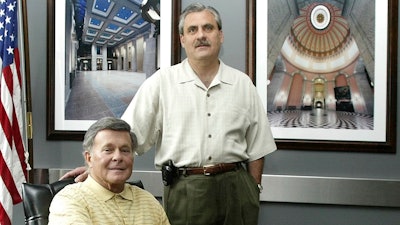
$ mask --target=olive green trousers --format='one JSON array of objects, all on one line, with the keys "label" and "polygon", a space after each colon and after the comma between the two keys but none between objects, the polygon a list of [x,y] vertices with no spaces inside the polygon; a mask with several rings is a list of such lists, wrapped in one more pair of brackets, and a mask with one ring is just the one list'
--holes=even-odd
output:
[{"label": "olive green trousers", "polygon": [[164,191],[163,204],[171,225],[258,225],[259,203],[259,190],[256,182],[253,177],[249,175],[245,169],[242,168],[235,171],[226,172],[221,174],[209,176],[201,175],[188,175],[190,176],[181,175],[174,181],[172,185],[164,187]]}]

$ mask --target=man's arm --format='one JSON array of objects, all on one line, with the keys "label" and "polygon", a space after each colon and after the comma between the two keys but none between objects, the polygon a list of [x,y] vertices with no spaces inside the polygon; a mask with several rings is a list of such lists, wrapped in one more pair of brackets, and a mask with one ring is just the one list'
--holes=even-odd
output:
[{"label": "man's arm", "polygon": [[74,178],[75,176],[75,182],[81,182],[85,180],[88,176],[88,172],[86,167],[84,166],[80,167],[78,167],[70,171],[63,175],[60,179],[61,180],[69,178]]},{"label": "man's arm", "polygon": [[253,176],[253,177],[258,184],[261,184],[262,175],[263,171],[264,163],[264,157],[261,158],[253,161],[252,161],[247,164],[247,169],[251,176]]}]

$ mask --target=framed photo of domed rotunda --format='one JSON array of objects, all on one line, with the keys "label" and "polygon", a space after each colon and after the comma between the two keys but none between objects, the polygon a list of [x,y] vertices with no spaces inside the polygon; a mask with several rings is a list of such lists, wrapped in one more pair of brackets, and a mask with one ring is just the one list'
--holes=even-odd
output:
[{"label": "framed photo of domed rotunda", "polygon": [[397,54],[398,0],[314,1],[302,1],[254,0],[252,10],[254,21],[250,21],[250,26],[255,27],[255,77],[257,89],[264,103],[272,130],[279,149],[348,151],[394,153],[396,145],[396,136]]}]

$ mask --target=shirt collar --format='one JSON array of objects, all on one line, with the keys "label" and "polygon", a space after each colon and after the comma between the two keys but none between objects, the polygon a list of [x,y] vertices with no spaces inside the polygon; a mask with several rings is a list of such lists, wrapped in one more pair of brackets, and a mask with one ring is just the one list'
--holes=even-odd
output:
[{"label": "shirt collar", "polygon": [[125,184],[124,190],[120,193],[115,193],[110,191],[102,186],[97,182],[89,175],[87,179],[84,182],[90,190],[91,190],[95,193],[96,193],[99,199],[105,201],[112,199],[114,196],[118,195],[127,200],[132,200],[133,202],[133,197],[132,192],[128,191],[129,189],[129,184]]},{"label": "shirt collar", "polygon": [[[184,72],[180,77],[179,75],[179,83],[183,83],[190,82],[197,80],[198,78],[194,71],[191,67],[188,61],[188,59],[186,59],[181,62]],[[223,62],[223,61],[219,59],[220,63],[220,65],[217,73],[213,83],[214,83],[216,79],[223,83],[229,84],[233,84],[233,80],[232,75],[231,77],[229,73],[224,73],[224,69],[225,71],[227,67]]]}]

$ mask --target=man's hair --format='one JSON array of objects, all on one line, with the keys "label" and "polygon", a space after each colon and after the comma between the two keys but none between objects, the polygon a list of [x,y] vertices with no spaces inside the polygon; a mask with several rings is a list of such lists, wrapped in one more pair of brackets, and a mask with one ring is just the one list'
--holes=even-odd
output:
[{"label": "man's hair", "polygon": [[205,10],[206,10],[213,14],[218,26],[218,29],[221,30],[222,28],[222,23],[221,18],[219,13],[216,9],[211,6],[206,6],[200,3],[193,3],[186,7],[180,16],[178,28],[179,28],[179,34],[182,35],[183,35],[184,31],[184,21],[187,15],[194,12],[201,12]]},{"label": "man's hair", "polygon": [[90,127],[87,131],[84,137],[83,144],[83,150],[86,151],[91,152],[92,150],[93,143],[96,136],[100,131],[105,130],[121,131],[125,131],[129,132],[130,136],[132,149],[133,151],[136,149],[137,145],[137,140],[136,136],[131,130],[131,128],[129,124],[123,120],[117,118],[111,117],[105,117],[100,119],[92,125]]}]

